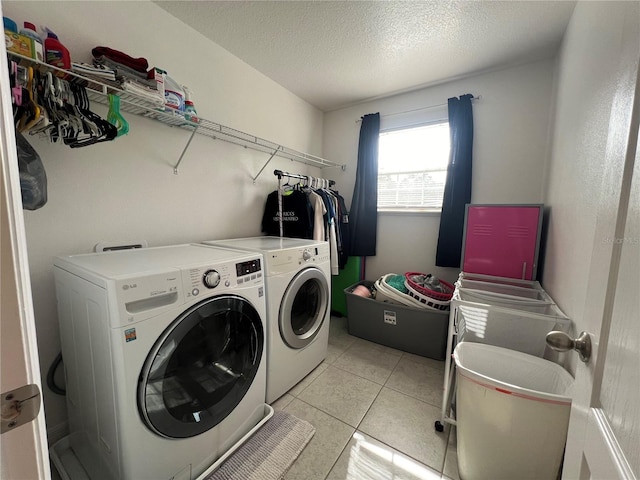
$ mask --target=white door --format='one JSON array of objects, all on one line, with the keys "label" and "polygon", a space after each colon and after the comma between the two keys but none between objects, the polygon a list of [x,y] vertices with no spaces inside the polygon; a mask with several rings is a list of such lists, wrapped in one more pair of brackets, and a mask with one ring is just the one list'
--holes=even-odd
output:
[{"label": "white door", "polygon": [[[5,43],[1,43],[0,52],[0,111],[2,116],[0,124],[0,154],[2,162],[2,175],[0,187],[0,241],[1,269],[0,292],[1,303],[0,320],[0,366],[0,392],[4,394],[28,384],[35,384],[42,391],[33,312],[21,199],[12,114]],[[4,480],[41,479],[51,479],[44,416],[44,409],[41,405],[39,414],[34,421],[12,428],[1,435],[0,478]]]},{"label": "white door", "polygon": [[640,150],[638,146],[638,131],[640,120],[640,87],[638,80],[640,53],[640,9],[637,2],[628,2],[622,37],[621,63],[617,72],[611,72],[619,81],[610,119],[602,190],[597,193],[600,197],[587,297],[585,327],[593,342],[593,355],[588,363],[579,362],[576,371],[576,386],[569,429],[563,474],[563,479],[640,479]]}]

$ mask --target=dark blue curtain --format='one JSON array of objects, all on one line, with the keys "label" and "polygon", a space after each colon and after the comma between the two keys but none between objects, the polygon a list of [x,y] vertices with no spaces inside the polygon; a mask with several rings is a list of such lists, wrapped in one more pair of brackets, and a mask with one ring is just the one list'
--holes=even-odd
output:
[{"label": "dark blue curtain", "polygon": [[451,145],[451,149],[443,201],[436,257],[436,266],[460,268],[464,227],[465,208],[466,204],[471,202],[473,126],[472,103],[473,95],[467,94],[458,98],[454,97],[448,99],[448,111]]},{"label": "dark blue curtain", "polygon": [[378,145],[379,147],[380,117],[379,113],[365,115],[362,119],[360,132],[356,178],[349,219],[351,240],[350,255],[355,256],[376,256],[377,205]]}]

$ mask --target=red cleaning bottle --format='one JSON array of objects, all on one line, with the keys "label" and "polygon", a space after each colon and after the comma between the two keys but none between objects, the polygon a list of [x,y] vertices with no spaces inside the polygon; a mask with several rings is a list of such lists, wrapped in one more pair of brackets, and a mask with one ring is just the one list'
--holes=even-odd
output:
[{"label": "red cleaning bottle", "polygon": [[71,69],[71,58],[68,50],[58,39],[54,32],[48,31],[48,35],[44,42],[46,63],[64,69]]}]

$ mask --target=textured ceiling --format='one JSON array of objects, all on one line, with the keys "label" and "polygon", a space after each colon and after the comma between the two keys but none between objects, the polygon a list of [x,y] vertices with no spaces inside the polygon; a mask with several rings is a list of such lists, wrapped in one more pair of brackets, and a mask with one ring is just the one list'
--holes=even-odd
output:
[{"label": "textured ceiling", "polygon": [[155,1],[159,6],[292,92],[325,112],[369,99],[393,94],[443,82],[478,72],[550,57],[556,53],[575,5],[572,1],[246,1]]}]

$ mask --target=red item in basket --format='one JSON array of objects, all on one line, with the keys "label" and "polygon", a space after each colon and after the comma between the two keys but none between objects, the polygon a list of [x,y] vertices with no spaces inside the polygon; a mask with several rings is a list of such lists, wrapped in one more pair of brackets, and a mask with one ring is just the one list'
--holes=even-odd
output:
[{"label": "red item in basket", "polygon": [[[405,277],[410,287],[423,295],[430,297],[437,300],[447,301],[452,298],[454,290],[454,286],[446,281],[438,279],[430,274],[425,274],[417,272],[405,272]],[[437,291],[432,289],[427,286],[429,283],[440,286],[442,291]]]}]

